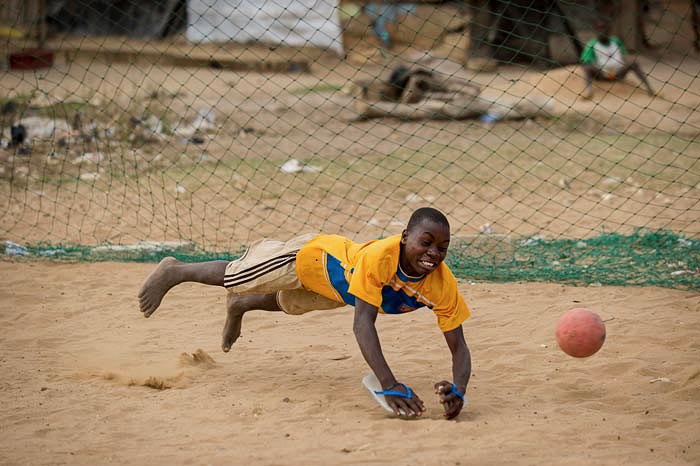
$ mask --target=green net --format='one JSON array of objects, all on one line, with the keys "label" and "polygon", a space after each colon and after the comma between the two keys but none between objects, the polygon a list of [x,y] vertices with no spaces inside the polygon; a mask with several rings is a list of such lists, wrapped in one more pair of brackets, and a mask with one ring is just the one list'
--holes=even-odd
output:
[{"label": "green net", "polygon": [[[699,289],[700,193],[700,64],[690,2],[614,3],[615,11],[584,2],[360,3],[324,1],[304,10],[305,2],[274,2],[278,9],[246,2],[233,12],[227,2],[168,2],[167,8],[124,2],[101,11],[97,1],[85,0],[71,3],[57,2],[45,12],[29,11],[30,3],[10,1],[0,17],[5,66],[0,73],[0,217],[0,238],[6,260],[104,261],[156,261],[168,255],[191,261],[237,258],[249,243],[264,236],[285,239],[311,231],[342,234],[361,241],[400,233],[413,210],[430,204],[447,214],[454,238],[448,259],[456,275],[466,280],[545,281],[592,285],[651,285],[689,289]],[[593,80],[588,87],[580,58],[600,17],[606,17],[629,51],[625,63],[637,62],[643,79],[633,69],[614,80]]]}]

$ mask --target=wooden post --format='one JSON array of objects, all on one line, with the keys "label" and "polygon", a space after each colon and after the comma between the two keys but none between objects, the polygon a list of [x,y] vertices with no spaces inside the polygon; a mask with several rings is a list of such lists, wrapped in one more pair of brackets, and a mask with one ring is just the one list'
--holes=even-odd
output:
[{"label": "wooden post", "polygon": [[615,18],[612,29],[613,33],[621,39],[629,51],[634,51],[639,50],[642,46],[642,37],[638,25],[638,17],[640,10],[639,0],[617,0],[618,6],[614,19]]}]

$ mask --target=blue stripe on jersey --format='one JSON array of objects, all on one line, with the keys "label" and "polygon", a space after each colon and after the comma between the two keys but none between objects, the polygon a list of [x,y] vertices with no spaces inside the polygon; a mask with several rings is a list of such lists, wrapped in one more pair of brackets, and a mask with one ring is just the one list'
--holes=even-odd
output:
[{"label": "blue stripe on jersey", "polygon": [[417,301],[415,297],[408,296],[403,289],[396,291],[390,286],[384,286],[382,290],[382,310],[388,314],[400,314],[404,312],[409,312],[424,306],[424,304]]},{"label": "blue stripe on jersey", "polygon": [[[382,301],[381,308],[384,313],[391,314],[400,314],[404,312],[408,312],[426,306],[414,297],[408,296],[403,289],[396,291],[388,285],[383,287],[382,292]],[[345,269],[341,266],[341,261],[327,253],[327,271],[332,286],[340,295],[346,304],[354,306],[356,302],[355,296],[349,293],[349,285],[345,278]],[[409,277],[398,270],[397,275],[405,281],[419,281],[410,277]]]},{"label": "blue stripe on jersey", "polygon": [[345,278],[345,271],[338,259],[327,253],[327,265],[326,265],[328,274],[331,284],[340,295],[345,303],[354,306],[355,304],[355,296],[348,292],[349,285]]}]

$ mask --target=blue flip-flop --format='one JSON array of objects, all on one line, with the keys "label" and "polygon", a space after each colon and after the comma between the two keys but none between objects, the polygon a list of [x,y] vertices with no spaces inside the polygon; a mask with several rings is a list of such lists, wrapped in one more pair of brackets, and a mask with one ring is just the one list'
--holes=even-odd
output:
[{"label": "blue flip-flop", "polygon": [[[402,384],[406,391],[406,393],[392,390],[382,390],[381,384],[374,374],[368,374],[363,378],[362,382],[365,387],[370,393],[380,406],[389,412],[394,413],[394,410],[390,407],[385,398],[385,396],[400,396],[406,398],[412,398],[413,394],[410,388]],[[401,416],[406,416],[406,413],[402,409],[398,409]]]}]

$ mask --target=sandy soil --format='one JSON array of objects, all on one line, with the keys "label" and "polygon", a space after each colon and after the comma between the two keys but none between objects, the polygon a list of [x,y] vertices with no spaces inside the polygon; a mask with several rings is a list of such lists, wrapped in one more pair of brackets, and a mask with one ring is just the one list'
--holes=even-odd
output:
[{"label": "sandy soil", "polygon": [[[215,464],[317,465],[340,464],[450,464],[695,465],[700,463],[700,358],[700,294],[653,288],[571,287],[552,284],[461,284],[474,315],[464,324],[474,363],[466,408],[456,422],[441,420],[441,409],[430,387],[450,374],[449,352],[429,312],[417,312],[402,318],[380,317],[378,324],[386,356],[399,377],[419,392],[429,409],[421,420],[402,421],[385,414],[360,384],[368,370],[353,339],[351,308],[313,313],[298,317],[253,312],[245,317],[242,337],[230,354],[219,352],[219,340],[224,318],[224,291],[200,285],[184,285],[173,290],[154,317],[143,319],[134,295],[153,265],[105,263],[73,265],[1,262],[0,365],[1,464]],[[567,309],[584,306],[596,310],[606,322],[608,337],[601,351],[587,359],[574,359],[559,351],[554,338],[555,320]]]}]

